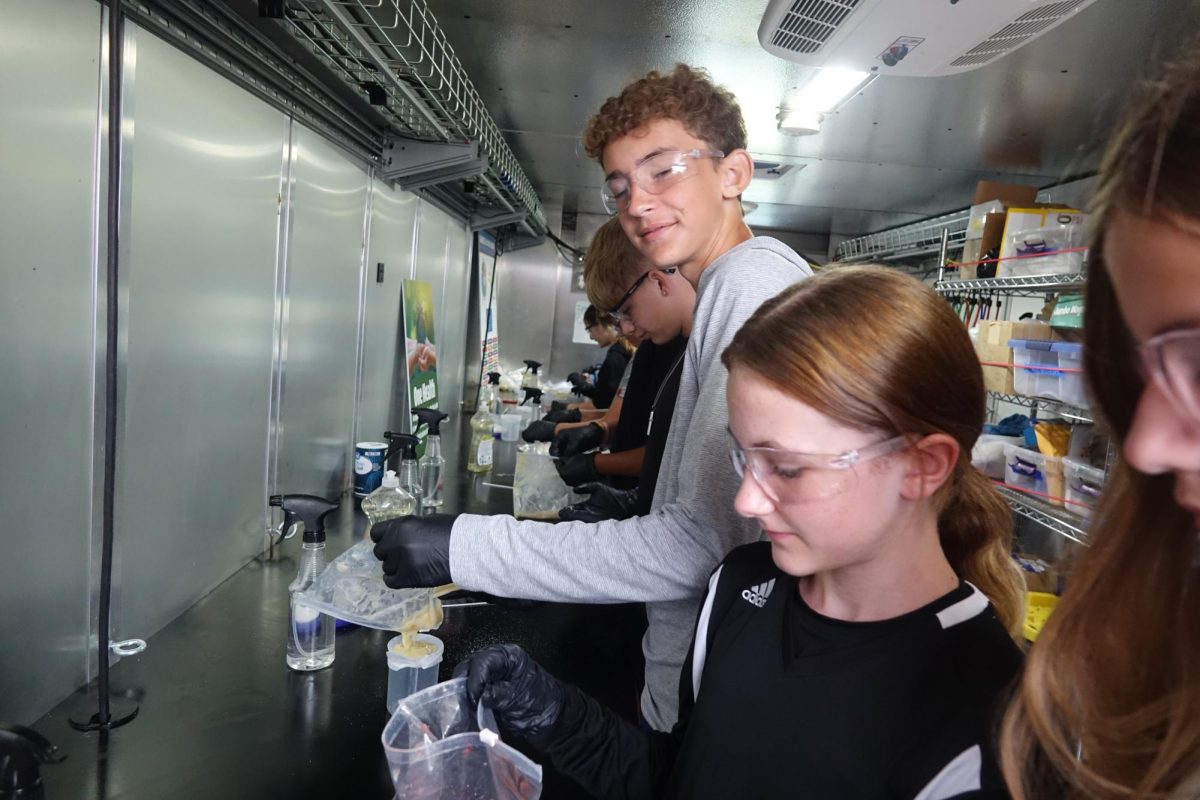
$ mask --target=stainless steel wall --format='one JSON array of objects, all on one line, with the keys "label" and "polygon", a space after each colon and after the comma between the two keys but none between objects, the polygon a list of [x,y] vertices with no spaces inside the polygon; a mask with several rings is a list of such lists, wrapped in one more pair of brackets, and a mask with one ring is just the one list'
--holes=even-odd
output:
[{"label": "stainless steel wall", "polygon": [[[574,267],[551,248],[556,284],[556,300],[552,334],[552,344],[549,376],[556,380],[564,379],[566,375],[603,359],[606,352],[593,343],[580,344],[573,341],[573,337],[577,302],[587,302],[586,293],[575,288],[573,281]],[[578,215],[574,232],[560,234],[565,241],[579,249],[586,248],[595,232],[609,217],[595,215]]]},{"label": "stainless steel wall", "polygon": [[129,179],[123,186],[130,212],[123,242],[129,246],[121,264],[123,397],[119,446],[114,586],[120,598],[113,620],[115,637],[149,637],[262,549],[267,492],[266,466],[280,167],[287,142],[287,119],[148,32],[133,29],[134,49],[126,51],[126,130],[124,153]]},{"label": "stainless steel wall", "polygon": [[4,4],[0,36],[0,249],[0,438],[0,505],[4,518],[4,554],[0,561],[0,720],[27,723],[86,679],[92,474],[93,384],[95,370],[93,228],[100,6],[91,0],[11,0]]},{"label": "stainless steel wall", "polygon": [[367,173],[314,133],[295,124],[293,134],[286,278],[285,352],[279,432],[278,491],[289,493],[309,493],[335,498],[346,485],[353,446],[358,308],[362,271],[367,190]]},{"label": "stainless steel wall", "polygon": [[[401,428],[407,406],[404,402],[407,386],[405,369],[397,369],[404,361],[404,342],[400,331],[401,291],[403,280],[412,276],[414,234],[419,200],[411,194],[387,187],[385,183],[377,179],[372,182],[372,210],[364,301],[365,312],[363,362],[356,441],[380,441],[385,430]],[[376,282],[376,268],[381,261],[384,265],[384,281]]]},{"label": "stainless steel wall", "polygon": [[[469,238],[461,224],[412,196],[371,182],[367,167],[131,23],[126,38],[123,212],[118,387],[120,391],[113,625],[115,637],[148,637],[261,551],[269,515],[265,499],[271,489],[344,496],[356,426],[372,438],[396,423],[397,394],[406,388],[397,357],[400,281],[413,275],[433,283],[438,300],[437,334],[445,408],[456,408],[462,390]],[[102,6],[91,0],[10,0],[0,32],[0,245],[0,324],[6,346],[0,351],[0,502],[9,530],[0,570],[0,720],[29,723],[93,675],[98,651],[93,637],[98,543],[96,417],[102,389],[103,289],[97,264],[103,263],[101,148]],[[383,285],[374,283],[374,261],[390,264]]]}]

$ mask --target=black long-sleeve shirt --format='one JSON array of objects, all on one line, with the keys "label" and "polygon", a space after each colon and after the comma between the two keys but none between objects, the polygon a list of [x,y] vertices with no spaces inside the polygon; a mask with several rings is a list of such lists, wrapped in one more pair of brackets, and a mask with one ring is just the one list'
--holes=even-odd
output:
[{"label": "black long-sleeve shirt", "polygon": [[591,399],[596,408],[602,409],[611,406],[621,381],[622,376],[631,356],[621,343],[617,342],[610,346],[596,376],[596,380],[594,385],[578,387],[575,392]]},{"label": "black long-sleeve shirt", "polygon": [[546,749],[557,766],[601,798],[806,798],[927,800],[1007,798],[991,743],[1010,686],[1019,671],[1021,656],[980,591],[967,583],[921,609],[891,620],[866,623],[843,622],[818,615],[800,597],[795,579],[774,566],[768,542],[736,548],[713,574],[680,683],[680,720],[670,734],[639,731],[576,690],[570,690],[555,729],[535,744]]}]

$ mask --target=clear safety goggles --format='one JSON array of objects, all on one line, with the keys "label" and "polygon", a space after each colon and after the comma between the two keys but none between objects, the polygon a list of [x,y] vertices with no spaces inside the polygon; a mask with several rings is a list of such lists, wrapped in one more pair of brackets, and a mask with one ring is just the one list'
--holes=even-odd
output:
[{"label": "clear safety goggles", "polygon": [[628,207],[631,187],[634,182],[644,191],[656,195],[693,174],[695,159],[723,158],[725,153],[718,150],[703,150],[696,149],[689,151],[669,150],[652,155],[640,162],[630,175],[615,174],[607,178],[600,191],[604,205],[611,215]]},{"label": "clear safety goggles", "polygon": [[1172,401],[1180,412],[1188,416],[1195,422],[1200,423],[1200,328],[1163,333],[1150,339],[1139,348],[1143,368],[1147,378],[1154,381]]},{"label": "clear safety goggles", "polygon": [[659,272],[665,275],[669,275],[677,272],[677,266],[658,269],[651,269],[642,274],[629,288],[612,311],[607,312],[608,316],[618,323],[632,320],[627,307],[630,299],[645,282],[653,272]]},{"label": "clear safety goggles", "polygon": [[857,479],[856,467],[870,460],[894,453],[909,446],[909,439],[902,435],[861,448],[834,455],[805,453],[766,447],[741,447],[729,432],[730,454],[737,475],[743,479],[747,470],[764,493],[775,503],[821,500],[845,492]]}]

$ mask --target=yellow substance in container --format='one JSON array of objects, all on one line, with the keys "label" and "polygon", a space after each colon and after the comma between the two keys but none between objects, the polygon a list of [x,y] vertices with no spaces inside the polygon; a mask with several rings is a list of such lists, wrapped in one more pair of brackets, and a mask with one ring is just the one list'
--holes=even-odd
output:
[{"label": "yellow substance in container", "polygon": [[1034,642],[1059,600],[1058,596],[1053,594],[1040,592],[1027,592],[1027,598],[1026,619],[1024,625],[1024,637],[1027,641]]}]

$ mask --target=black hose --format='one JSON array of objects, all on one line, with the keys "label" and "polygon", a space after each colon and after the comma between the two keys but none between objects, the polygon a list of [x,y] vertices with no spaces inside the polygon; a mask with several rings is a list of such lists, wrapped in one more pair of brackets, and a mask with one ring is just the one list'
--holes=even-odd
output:
[{"label": "black hose", "polygon": [[[493,321],[492,317],[494,298],[494,289],[496,277],[498,257],[498,242],[493,240],[493,262],[487,311],[485,317],[485,328],[482,334],[481,357],[479,375],[476,388],[476,395],[473,405],[474,413],[478,411],[478,403],[481,392],[482,380],[485,365],[487,348],[488,331]],[[478,240],[479,236],[477,232],[475,250],[477,261],[479,253]]]},{"label": "black hose", "polygon": [[119,227],[122,119],[123,29],[122,0],[109,0],[109,21],[108,172],[107,201],[105,404],[101,570],[100,579],[98,634],[98,687],[99,705],[96,723],[106,727],[111,720],[109,674],[110,617],[114,528],[117,410],[118,282]]}]

